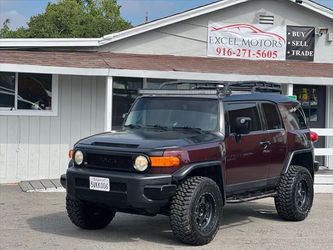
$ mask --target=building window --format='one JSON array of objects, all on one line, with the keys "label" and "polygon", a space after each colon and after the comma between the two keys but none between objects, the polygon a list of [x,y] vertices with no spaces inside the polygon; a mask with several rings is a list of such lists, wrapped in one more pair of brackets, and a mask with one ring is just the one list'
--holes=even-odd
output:
[{"label": "building window", "polygon": [[55,116],[57,115],[57,105],[58,83],[58,76],[48,74],[26,73],[0,72],[0,115],[10,115]]},{"label": "building window", "polygon": [[123,114],[128,112],[132,104],[135,100],[138,95],[138,90],[143,88],[143,79],[141,78],[113,77],[113,106],[112,115],[112,129],[120,129],[122,125],[123,121]]},{"label": "building window", "polygon": [[[148,79],[144,79],[143,89],[149,89],[151,90],[156,89],[160,89],[160,87],[164,84],[169,83],[177,81],[173,79],[160,79],[146,78]],[[162,88],[165,89],[177,89],[180,87],[185,87],[182,85],[166,85]]]},{"label": "building window", "polygon": [[189,89],[192,87],[198,87],[209,86],[209,84],[203,84],[199,82],[195,85],[186,83],[187,84],[167,84],[170,83],[175,83],[178,81],[175,79],[137,78],[125,77],[113,77],[113,81],[112,118],[112,129],[116,130],[121,128],[123,123],[123,115],[128,112],[131,106],[139,94],[139,90],[143,89],[156,90],[160,89],[162,85],[163,89]]},{"label": "building window", "polygon": [[5,108],[11,108],[15,106],[15,73],[4,72],[0,72],[0,109]]},{"label": "building window", "polygon": [[294,93],[297,97],[297,99],[301,104],[303,108],[305,114],[309,122],[317,121],[317,116],[318,112],[317,105],[318,101],[317,90],[316,88],[311,88],[307,87],[301,88],[295,86],[294,89]]},{"label": "building window", "polygon": [[[325,128],[326,120],[326,116],[329,114],[326,114],[326,86],[320,86],[313,84],[315,85],[293,85],[293,94],[297,96],[297,99],[300,103],[303,109],[310,128]],[[319,137],[319,139],[314,145],[318,148],[324,148],[326,143],[325,137]],[[316,160],[320,162],[320,164],[324,165],[324,156],[316,156]]]}]

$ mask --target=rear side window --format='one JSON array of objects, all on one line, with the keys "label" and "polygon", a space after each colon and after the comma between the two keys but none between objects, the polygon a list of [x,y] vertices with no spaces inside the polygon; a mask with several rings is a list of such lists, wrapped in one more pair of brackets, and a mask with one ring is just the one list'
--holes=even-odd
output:
[{"label": "rear side window", "polygon": [[251,131],[255,131],[262,130],[259,114],[256,104],[257,103],[230,103],[226,105],[227,107],[229,119],[230,129],[230,133],[234,133],[235,132],[236,120],[237,117],[250,117],[252,121],[252,124]]},{"label": "rear side window", "polygon": [[300,104],[298,103],[288,103],[286,104],[278,106],[280,110],[284,120],[287,120],[286,127],[288,124],[289,129],[292,130],[303,129],[307,129],[307,125],[304,113]]},{"label": "rear side window", "polygon": [[262,105],[263,111],[265,115],[267,125],[267,129],[269,130],[280,129],[282,128],[282,124],[280,118],[280,117],[275,104],[269,103],[263,103]]}]

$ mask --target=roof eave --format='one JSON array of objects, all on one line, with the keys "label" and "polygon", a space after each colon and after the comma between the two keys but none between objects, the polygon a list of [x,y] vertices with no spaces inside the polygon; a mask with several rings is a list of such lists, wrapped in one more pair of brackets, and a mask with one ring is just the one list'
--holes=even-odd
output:
[{"label": "roof eave", "polygon": [[100,45],[103,45],[120,40],[136,35],[153,30],[163,27],[199,16],[225,8],[233,6],[242,3],[250,1],[248,0],[225,0],[223,1],[215,2],[208,5],[203,6],[187,11],[177,14],[164,18],[159,19],[145,24],[137,26],[127,30],[120,32],[111,34],[104,36],[100,42]]},{"label": "roof eave", "polygon": [[305,76],[301,77],[297,76],[264,75],[250,75],[244,74],[222,73],[204,73],[198,72],[176,71],[143,70],[100,68],[80,68],[68,67],[46,66],[15,64],[0,64],[0,71],[20,72],[27,73],[34,73],[36,72],[48,74],[71,75],[89,76],[132,77],[153,78],[174,79],[176,78],[182,80],[200,80],[219,81],[222,79],[225,81],[234,81],[236,78],[240,81],[267,81],[277,83],[283,82],[285,84],[289,83],[296,84],[306,84],[313,85],[314,82],[319,85],[333,86],[332,77],[319,77]]},{"label": "roof eave", "polygon": [[21,38],[19,39],[0,39],[0,46],[1,48],[24,47],[99,47],[99,42],[103,39],[101,38],[59,38],[61,39],[55,38],[50,38],[52,39],[46,38]]},{"label": "roof eave", "polygon": [[[300,5],[305,7],[315,12],[331,19],[333,19],[333,10],[332,10],[317,3],[311,0],[303,0],[303,3],[301,4]],[[296,0],[290,0],[288,1],[296,2]]]},{"label": "roof eave", "polygon": [[[202,15],[249,1],[251,0],[225,0],[216,2],[187,11],[167,17],[163,18],[119,32],[110,34],[100,38],[73,38],[65,39],[67,38],[55,39],[57,38],[49,39],[0,39],[0,48],[19,47],[97,47],[137,35],[163,27],[170,25]],[[303,0],[303,2],[299,5],[311,10],[328,18],[333,19],[333,11],[330,9],[310,0]],[[295,4],[297,0],[287,0]]]}]

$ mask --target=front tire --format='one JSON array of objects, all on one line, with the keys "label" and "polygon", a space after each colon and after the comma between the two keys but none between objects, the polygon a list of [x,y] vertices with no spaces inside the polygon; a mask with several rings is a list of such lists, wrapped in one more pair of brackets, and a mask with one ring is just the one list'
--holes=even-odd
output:
[{"label": "front tire", "polygon": [[313,201],[314,196],[313,179],[309,171],[305,167],[293,165],[289,167],[289,168],[287,173],[281,177],[277,192],[277,196],[275,198],[275,205],[278,213],[280,217],[286,220],[293,221],[301,221],[305,219],[308,215],[311,209]]},{"label": "front tire", "polygon": [[191,245],[203,245],[209,243],[215,236],[219,228],[221,214],[223,205],[221,193],[219,188],[215,182],[209,178],[197,176],[198,177],[190,177],[178,186],[176,193],[171,201],[170,224],[175,237],[182,242]]},{"label": "front tire", "polygon": [[115,215],[115,211],[101,204],[92,203],[70,198],[68,195],[66,198],[66,207],[68,215],[73,224],[83,229],[87,229],[91,230],[96,229],[100,229],[105,227],[111,222]]}]

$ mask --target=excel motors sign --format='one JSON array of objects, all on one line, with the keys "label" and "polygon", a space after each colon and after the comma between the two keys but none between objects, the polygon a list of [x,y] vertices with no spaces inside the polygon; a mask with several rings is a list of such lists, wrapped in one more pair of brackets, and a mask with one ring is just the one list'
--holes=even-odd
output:
[{"label": "excel motors sign", "polygon": [[208,56],[226,57],[231,58],[252,59],[259,60],[257,59],[285,60],[287,42],[286,41],[286,27],[278,26],[273,27],[265,25],[265,26],[246,24],[228,24],[210,23],[208,31]]},{"label": "excel motors sign", "polygon": [[[297,43],[287,40],[293,37],[291,34],[295,34],[288,28],[288,37],[287,34],[287,26],[281,26],[259,25],[247,24],[224,24],[211,22],[208,26],[208,56],[231,58],[259,60],[286,60],[287,45],[289,50],[288,59],[299,59],[291,56],[296,52],[290,52],[291,43],[301,45],[300,37],[297,37],[298,41]],[[297,46],[293,48],[295,51],[299,49]],[[304,44],[312,44],[311,42],[307,42]]]}]

